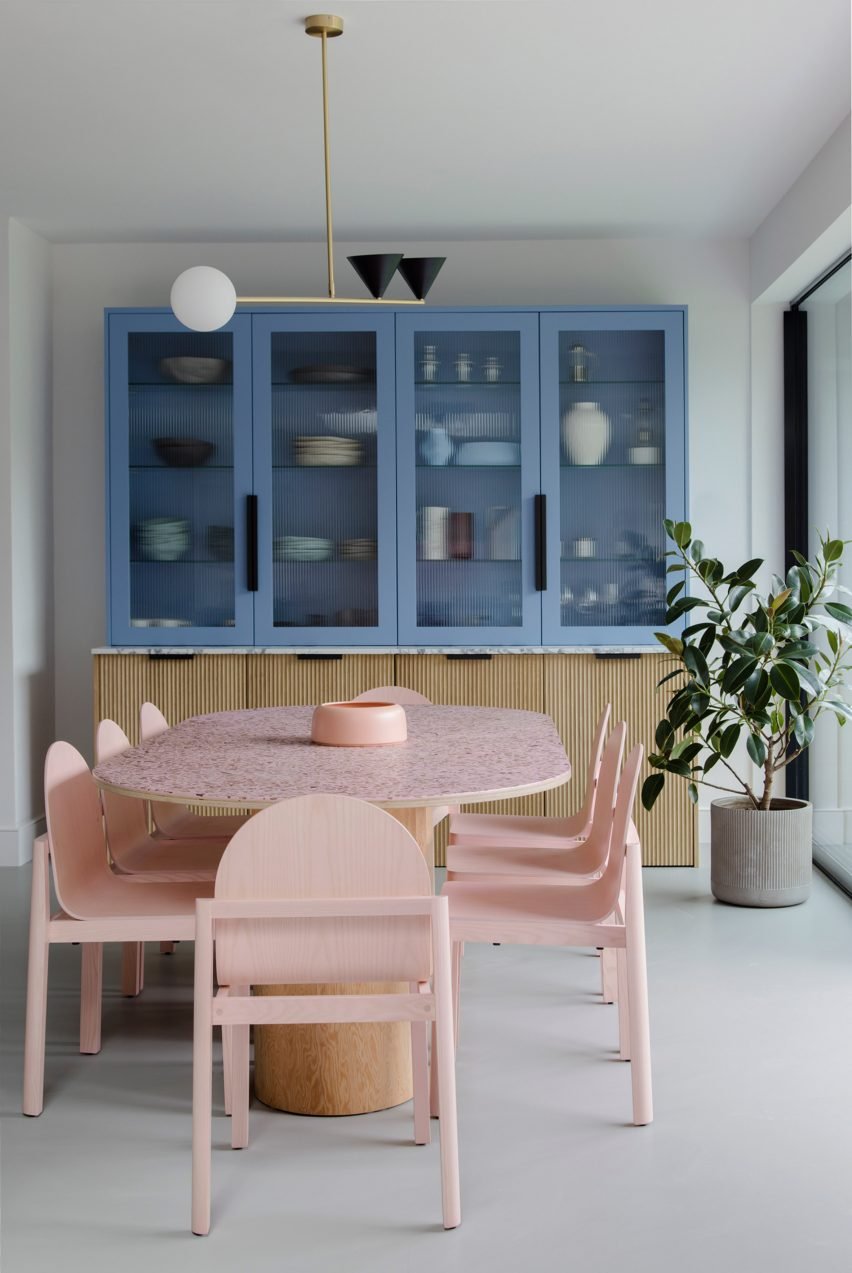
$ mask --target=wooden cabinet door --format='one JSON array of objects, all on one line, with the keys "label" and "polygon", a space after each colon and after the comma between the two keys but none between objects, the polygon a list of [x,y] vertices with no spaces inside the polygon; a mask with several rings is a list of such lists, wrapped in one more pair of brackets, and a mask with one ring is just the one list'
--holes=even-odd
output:
[{"label": "wooden cabinet door", "polygon": [[[571,789],[565,787],[546,793],[545,804],[548,815],[561,816],[577,808],[584,783],[593,727],[606,701],[612,703],[612,721],[625,720],[628,726],[627,747],[642,741],[647,753],[654,748],[654,732],[661,714],[664,698],[655,686],[667,669],[666,655],[650,654],[631,657],[598,657],[592,654],[542,655],[544,679],[544,710],[553,717],[565,743],[575,776]],[[696,819],[694,806],[689,802],[685,783],[670,780],[650,814],[643,809],[638,799],[635,819],[643,846],[643,861],[646,865],[691,866],[696,864]],[[651,770],[646,760],[639,784]]]},{"label": "wooden cabinet door", "polygon": [[180,656],[141,653],[96,655],[94,659],[94,695],[95,729],[100,719],[109,718],[117,722],[135,745],[139,739],[139,710],[144,701],[154,702],[172,725],[189,717],[214,712],[246,708],[246,655],[242,653]]},{"label": "wooden cabinet door", "polygon": [[283,654],[248,655],[248,707],[260,707],[308,705],[324,702],[348,700],[369,689],[394,683],[394,654],[346,655],[327,657],[318,657]]}]

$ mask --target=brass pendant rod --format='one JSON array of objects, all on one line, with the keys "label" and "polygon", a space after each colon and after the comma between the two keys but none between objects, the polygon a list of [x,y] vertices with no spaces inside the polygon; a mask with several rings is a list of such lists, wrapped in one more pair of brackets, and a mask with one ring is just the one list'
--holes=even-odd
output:
[{"label": "brass pendant rod", "polygon": [[330,170],[329,109],[328,94],[327,51],[327,34],[324,30],[321,35],[323,115],[323,130],[324,160],[327,244],[328,295],[330,300],[335,298],[333,255],[333,233]]},{"label": "brass pendant rod", "polygon": [[309,304],[376,305],[399,306],[424,305],[425,301],[421,299],[405,299],[397,300],[368,297],[351,298],[332,296],[307,297],[293,296],[265,296],[237,296],[237,303],[247,305],[270,304]]}]

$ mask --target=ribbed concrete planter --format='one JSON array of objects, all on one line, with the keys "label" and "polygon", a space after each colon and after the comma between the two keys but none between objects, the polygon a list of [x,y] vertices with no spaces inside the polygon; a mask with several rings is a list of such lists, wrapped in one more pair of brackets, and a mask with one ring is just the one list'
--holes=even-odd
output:
[{"label": "ribbed concrete planter", "polygon": [[782,798],[772,800],[770,810],[756,811],[746,798],[733,797],[713,801],[711,805],[711,890],[718,900],[735,905],[755,907],[782,907],[800,904],[809,897],[812,869],[812,807],[809,802]]}]

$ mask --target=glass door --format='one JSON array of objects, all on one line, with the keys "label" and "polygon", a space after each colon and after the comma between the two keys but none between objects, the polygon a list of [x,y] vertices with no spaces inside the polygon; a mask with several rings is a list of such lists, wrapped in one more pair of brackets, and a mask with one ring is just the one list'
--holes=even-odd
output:
[{"label": "glass door", "polygon": [[541,315],[542,488],[547,497],[548,589],[543,601],[543,639],[545,644],[654,644],[653,632],[664,625],[666,578],[664,518],[682,519],[685,509],[684,313],[681,309],[637,312],[592,311]]},{"label": "glass door", "polygon": [[249,644],[253,641],[253,605],[247,579],[246,512],[251,485],[251,389],[250,318],[237,317],[224,329],[211,333],[190,333],[169,314],[111,314],[109,320],[109,428],[108,433],[109,509],[110,639],[114,645],[194,645]]},{"label": "glass door", "polygon": [[538,318],[535,314],[431,313],[398,315],[399,639],[402,644],[450,645],[481,644],[538,644],[541,631],[540,593],[536,591],[535,497],[540,490],[537,362]]},{"label": "glass door", "polygon": [[393,315],[338,314],[254,316],[253,336],[255,367],[255,488],[258,498],[258,589],[256,609],[256,643],[278,645],[393,644],[396,640],[396,588]]}]

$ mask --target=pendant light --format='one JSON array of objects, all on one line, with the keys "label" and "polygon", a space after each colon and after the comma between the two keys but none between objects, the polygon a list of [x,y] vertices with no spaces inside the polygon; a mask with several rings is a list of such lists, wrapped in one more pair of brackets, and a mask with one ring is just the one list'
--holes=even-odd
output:
[{"label": "pendant light", "polygon": [[[194,266],[181,273],[173,284],[170,297],[172,310],[183,325],[195,331],[215,331],[230,321],[238,304],[318,304],[421,305],[446,258],[405,258],[399,253],[362,254],[347,258],[372,295],[368,298],[337,297],[335,290],[333,255],[333,230],[330,175],[329,109],[327,55],[328,40],[343,35],[343,18],[330,14],[319,14],[305,18],[305,33],[321,40],[323,127],[328,295],[319,297],[273,296],[238,296],[234,284],[223,271],[207,266]],[[382,298],[397,268],[414,294],[414,300],[387,301]]]}]

